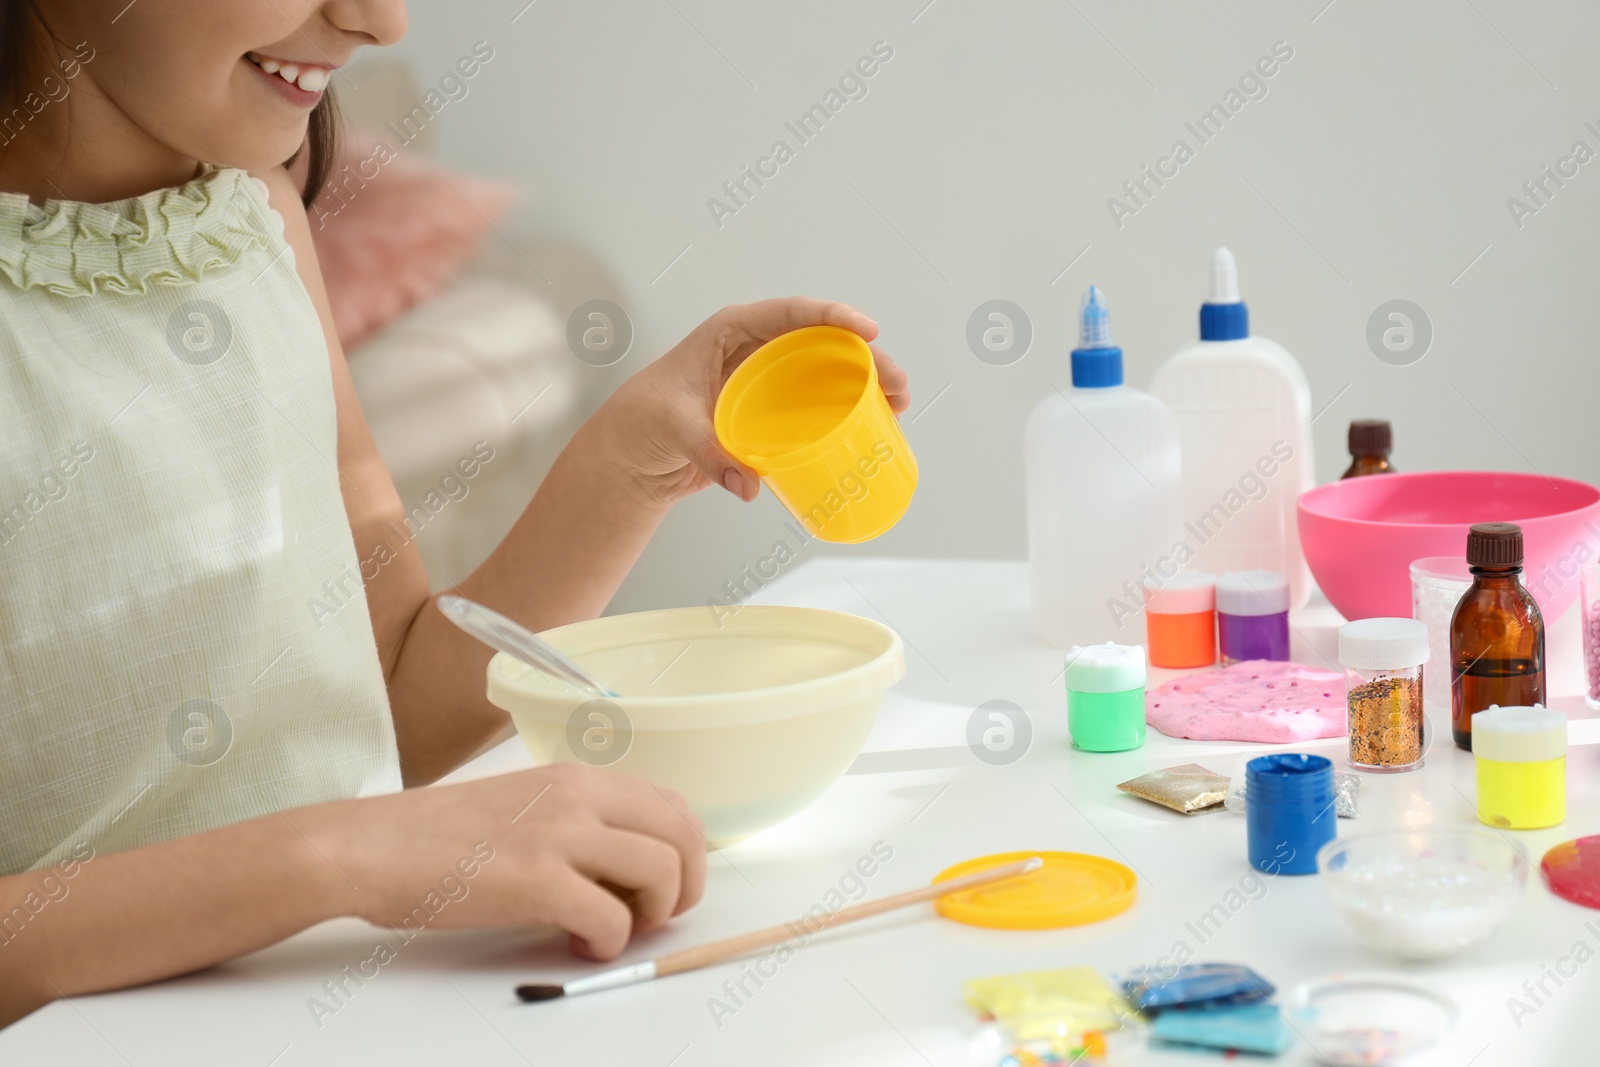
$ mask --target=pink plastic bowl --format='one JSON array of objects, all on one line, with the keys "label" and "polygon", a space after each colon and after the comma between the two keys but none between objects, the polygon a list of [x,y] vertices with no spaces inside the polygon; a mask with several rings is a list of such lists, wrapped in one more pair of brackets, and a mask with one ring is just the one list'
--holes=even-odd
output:
[{"label": "pink plastic bowl", "polygon": [[1523,527],[1525,547],[1524,581],[1537,600],[1547,623],[1559,618],[1576,597],[1583,563],[1600,555],[1600,489],[1576,480],[1510,472],[1439,471],[1361,476],[1317,487],[1302,494],[1298,503],[1299,534],[1309,567],[1324,594],[1346,619],[1412,616],[1409,563],[1425,556],[1464,556],[1468,527],[1478,522],[1509,521]]}]

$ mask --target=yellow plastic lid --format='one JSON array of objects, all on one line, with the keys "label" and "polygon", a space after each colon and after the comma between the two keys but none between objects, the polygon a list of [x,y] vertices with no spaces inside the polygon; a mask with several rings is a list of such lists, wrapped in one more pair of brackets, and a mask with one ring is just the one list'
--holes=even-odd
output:
[{"label": "yellow plastic lid", "polygon": [[1047,929],[1081,925],[1104,920],[1128,910],[1136,901],[1136,873],[1121,864],[1098,856],[1060,851],[1020,851],[981,857],[952,866],[935,876],[935,884],[982,870],[1039,856],[1045,863],[1035,872],[939,898],[935,903],[937,913],[964,924],[999,929]]}]

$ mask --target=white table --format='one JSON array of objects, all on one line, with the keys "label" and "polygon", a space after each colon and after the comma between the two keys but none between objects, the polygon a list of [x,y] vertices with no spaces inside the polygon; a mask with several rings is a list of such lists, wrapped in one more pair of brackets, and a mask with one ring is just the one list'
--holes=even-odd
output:
[{"label": "white table", "polygon": [[[1108,974],[1166,956],[1183,940],[1199,959],[1249,963],[1286,992],[1300,981],[1340,969],[1397,970],[1447,991],[1464,1014],[1450,1047],[1419,1064],[1593,1063],[1599,963],[1585,964],[1517,1027],[1507,1001],[1580,942],[1600,953],[1600,914],[1556,899],[1533,877],[1520,911],[1489,941],[1445,963],[1397,967],[1352,942],[1315,877],[1278,877],[1201,940],[1194,921],[1248,881],[1243,818],[1230,813],[1183,817],[1119,792],[1113,785],[1147,770],[1194,761],[1228,774],[1249,744],[1184,742],[1155,733],[1141,750],[1104,756],[1075,752],[1067,742],[1060,653],[1036,643],[1028,623],[1025,568],[1021,564],[825,558],[803,564],[762,591],[760,601],[834,608],[882,618],[906,638],[909,676],[888,696],[873,735],[853,769],[813,806],[787,823],[713,857],[705,903],[624,954],[630,962],[803,914],[879,841],[894,854],[867,883],[873,896],[921,885],[948,863],[1001,850],[1060,849],[1103,854],[1138,870],[1140,899],[1131,911],[1096,926],[1020,934],[963,927],[919,910],[825,933],[800,951],[718,1025],[707,1003],[744,972],[733,964],[609,993],[534,1006],[514,1001],[515,982],[559,980],[587,970],[566,956],[563,938],[545,933],[424,933],[317,1026],[307,1004],[342,967],[368,958],[382,933],[353,921],[332,922],[224,967],[152,987],[51,1005],[0,1034],[0,1063],[179,1065],[439,1064],[627,1064],[645,1067],[789,1064],[966,1067],[975,1024],[959,999],[962,978],[1086,963]],[[1358,821],[1341,820],[1341,835],[1388,825],[1473,824],[1471,759],[1441,733],[1420,773],[1367,779]],[[1569,757],[1569,820],[1554,830],[1510,835],[1534,862],[1554,843],[1600,830],[1600,745],[1584,744]],[[986,766],[965,748],[965,725],[976,706],[998,698],[1025,708],[1034,730],[1030,750],[1011,766]],[[1313,664],[1332,651],[1336,614],[1316,605],[1296,618],[1295,658]],[[514,741],[459,772],[468,777],[528,764]],[[1553,639],[1555,677],[1575,679],[1570,639]],[[1217,1059],[1151,1050],[1140,1063],[1216,1063]],[[1335,739],[1297,747],[1342,759],[1343,741]],[[1579,697],[1553,701],[1574,717],[1591,717]],[[1314,1062],[1303,1042],[1276,1063]]]}]

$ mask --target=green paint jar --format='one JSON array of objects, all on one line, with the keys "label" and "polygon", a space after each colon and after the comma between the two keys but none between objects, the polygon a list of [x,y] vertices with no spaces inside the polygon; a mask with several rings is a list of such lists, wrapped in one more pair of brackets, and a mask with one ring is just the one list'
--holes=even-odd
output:
[{"label": "green paint jar", "polygon": [[1065,675],[1068,709],[1068,727],[1075,748],[1092,752],[1114,752],[1135,749],[1143,746],[1146,730],[1145,707],[1146,660],[1143,646],[1107,643],[1068,649]]}]

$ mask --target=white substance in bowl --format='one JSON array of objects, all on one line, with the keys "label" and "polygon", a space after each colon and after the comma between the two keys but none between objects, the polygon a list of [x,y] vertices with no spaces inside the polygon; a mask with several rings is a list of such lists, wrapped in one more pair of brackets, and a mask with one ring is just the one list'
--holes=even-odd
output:
[{"label": "white substance in bowl", "polygon": [[1439,829],[1386,833],[1332,842],[1319,853],[1319,868],[1334,906],[1363,941],[1372,948],[1407,959],[1427,959],[1447,955],[1488,937],[1508,916],[1523,892],[1528,870],[1526,861],[1509,845],[1494,835],[1470,830]]}]

